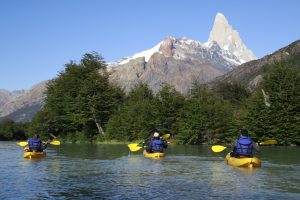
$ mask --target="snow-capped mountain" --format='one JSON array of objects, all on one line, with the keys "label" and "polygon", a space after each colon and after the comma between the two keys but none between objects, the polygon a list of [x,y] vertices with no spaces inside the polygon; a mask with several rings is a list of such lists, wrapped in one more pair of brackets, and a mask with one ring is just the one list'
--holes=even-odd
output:
[{"label": "snow-capped mountain", "polygon": [[[108,69],[110,72],[110,79],[123,87],[128,91],[138,82],[142,82],[147,83],[154,92],[158,91],[164,82],[173,86],[179,91],[184,94],[188,92],[191,87],[193,81],[205,83],[232,70],[237,66],[249,60],[256,59],[253,54],[243,43],[238,34],[229,24],[223,14],[218,13],[217,15],[208,41],[204,43],[194,40],[186,38],[181,38],[167,37],[152,48],[122,59],[118,62],[108,63]],[[11,93],[4,90],[0,90],[0,118],[10,118],[16,121],[28,121],[39,110],[43,107],[46,87],[46,81],[32,87],[32,90]]]},{"label": "snow-capped mountain", "polygon": [[111,79],[123,86],[128,91],[138,82],[142,82],[146,83],[155,91],[159,90],[163,83],[167,83],[174,86],[179,92],[186,93],[189,89],[193,81],[197,81],[203,83],[207,82],[218,76],[222,75],[230,71],[235,67],[249,60],[256,59],[253,54],[242,42],[237,32],[229,24],[223,14],[217,13],[215,20],[208,42],[204,43],[194,40],[186,38],[180,38],[168,37],[164,40],[160,42],[151,49],[137,53],[132,56],[124,58],[117,62],[112,63],[108,63],[108,68],[111,72]]},{"label": "snow-capped mountain", "polygon": [[227,50],[232,53],[238,58],[239,62],[243,63],[256,59],[255,55],[254,55],[250,49],[248,49],[241,39],[238,32],[232,28],[232,27],[228,22],[224,15],[222,13],[218,13],[215,18],[214,24],[212,29],[207,43],[209,46],[209,43],[216,41],[222,49]]}]

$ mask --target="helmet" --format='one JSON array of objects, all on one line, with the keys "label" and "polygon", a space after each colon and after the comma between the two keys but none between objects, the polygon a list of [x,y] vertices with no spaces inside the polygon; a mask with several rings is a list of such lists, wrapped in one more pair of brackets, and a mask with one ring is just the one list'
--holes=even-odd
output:
[{"label": "helmet", "polygon": [[159,137],[159,133],[158,132],[154,132],[153,136],[155,137]]}]

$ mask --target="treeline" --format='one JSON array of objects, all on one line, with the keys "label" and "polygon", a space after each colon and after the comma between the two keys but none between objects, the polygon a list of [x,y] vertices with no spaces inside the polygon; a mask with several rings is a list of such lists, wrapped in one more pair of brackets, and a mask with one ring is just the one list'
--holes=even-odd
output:
[{"label": "treeline", "polygon": [[155,95],[146,84],[139,83],[127,94],[116,84],[109,82],[109,75],[106,71],[106,65],[101,56],[96,53],[90,53],[84,55],[79,64],[72,62],[65,65],[65,70],[59,73],[58,77],[49,82],[44,109],[36,114],[28,128],[29,132],[53,133],[69,141],[87,141],[91,142],[108,140],[123,141],[130,141],[146,139],[151,131],[157,129],[164,133],[171,133],[177,142],[184,144],[220,143],[232,142],[238,135],[239,129],[246,128],[250,131],[251,136],[257,141],[269,139],[277,139],[282,145],[300,144],[300,71],[298,59],[294,58],[264,67],[263,81],[255,92],[250,92],[244,87],[236,83],[221,83],[212,89],[204,85],[194,83],[188,95],[184,96],[178,92],[171,86],[165,83]]},{"label": "treeline", "polygon": [[29,127],[29,123],[15,123],[14,121],[10,120],[2,120],[4,121],[0,121],[0,140],[4,141],[9,140],[23,140],[27,138],[27,137],[25,134],[27,131]]}]

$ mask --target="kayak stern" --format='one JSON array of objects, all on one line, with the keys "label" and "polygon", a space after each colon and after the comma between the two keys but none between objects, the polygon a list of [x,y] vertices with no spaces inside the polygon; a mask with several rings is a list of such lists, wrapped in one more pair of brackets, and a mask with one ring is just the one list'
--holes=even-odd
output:
[{"label": "kayak stern", "polygon": [[257,167],[261,167],[261,163],[260,159],[256,158],[257,157],[249,158],[239,158],[231,157],[229,152],[226,156],[225,161],[226,159],[227,164],[236,167],[253,168]]},{"label": "kayak stern", "polygon": [[165,153],[155,152],[157,153],[148,153],[145,149],[143,152],[143,156],[147,158],[155,159],[159,159],[165,156]]}]

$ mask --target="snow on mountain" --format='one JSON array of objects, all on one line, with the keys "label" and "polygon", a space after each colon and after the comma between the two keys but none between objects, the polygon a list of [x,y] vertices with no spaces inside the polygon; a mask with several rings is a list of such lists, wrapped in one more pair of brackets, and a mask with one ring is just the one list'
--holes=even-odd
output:
[{"label": "snow on mountain", "polygon": [[206,45],[214,41],[218,43],[222,49],[223,49],[230,52],[236,56],[239,60],[239,62],[243,63],[256,59],[256,58],[252,51],[246,47],[246,46],[242,41],[238,32],[232,28],[232,27],[228,22],[226,18],[222,13],[218,13],[215,18],[215,19],[208,41]]},{"label": "snow on mountain", "polygon": [[110,71],[115,67],[119,65],[122,65],[127,63],[131,61],[129,60],[133,60],[137,58],[144,57],[146,62],[147,62],[154,53],[160,53],[159,49],[163,41],[157,44],[157,45],[150,49],[137,53],[132,56],[128,57],[125,57],[120,60],[116,62],[113,62],[107,63],[107,70]]},{"label": "snow on mountain", "polygon": [[125,90],[129,91],[136,83],[141,82],[147,83],[153,91],[157,91],[164,82],[174,86],[180,92],[185,93],[195,79],[203,83],[211,80],[232,70],[237,66],[245,62],[256,58],[252,52],[245,46],[240,38],[239,33],[232,28],[223,14],[218,13],[215,18],[214,24],[208,40],[205,44],[198,41],[187,38],[182,38],[168,37],[149,50],[143,51],[132,56],[124,58],[118,62],[108,63],[108,70],[112,72],[110,78],[121,85]]},{"label": "snow on mountain", "polygon": [[[185,94],[190,90],[193,81],[197,81],[201,83],[207,83],[215,78],[231,71],[241,64],[256,58],[250,49],[249,50],[241,40],[238,32],[232,28],[223,14],[217,13],[208,41],[204,43],[188,38],[183,38],[167,37],[152,48],[122,59],[116,62],[107,63],[107,68],[110,73],[110,80],[115,82],[128,91],[138,83],[141,82],[148,84],[151,89],[156,93],[165,82],[171,85],[178,91]],[[45,95],[46,83],[42,83],[28,91],[23,91],[23,95],[17,94],[13,95],[4,90],[0,91],[0,118],[7,116],[11,117],[16,120],[23,121],[30,120],[36,111],[43,107]]]},{"label": "snow on mountain", "polygon": [[137,53],[130,57],[128,57],[119,62],[119,64],[123,64],[128,63],[131,59],[135,59],[141,57],[145,57],[145,61],[148,62],[148,61],[153,54],[159,52],[160,45],[163,43],[161,42],[159,43],[155,46],[152,48],[148,50],[143,51],[139,53]]},{"label": "snow on mountain", "polygon": [[[150,51],[146,51],[134,55],[126,59],[126,62],[122,61],[107,65],[111,72],[110,80],[118,83],[128,92],[136,83],[141,82],[148,84],[151,89],[156,93],[164,83],[174,86],[176,90],[182,93],[186,93],[191,86],[193,81],[197,81],[202,83],[206,83],[214,78],[230,71],[237,65],[241,64],[236,56],[227,51],[223,50],[216,42],[212,42],[208,45],[205,45],[200,42],[186,38],[180,38],[168,37],[160,42]],[[136,56],[137,55],[142,55],[142,57]]]}]

